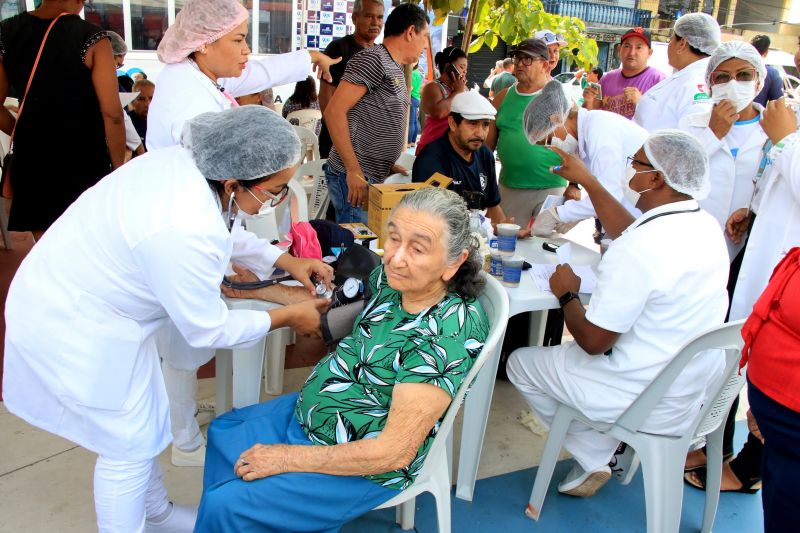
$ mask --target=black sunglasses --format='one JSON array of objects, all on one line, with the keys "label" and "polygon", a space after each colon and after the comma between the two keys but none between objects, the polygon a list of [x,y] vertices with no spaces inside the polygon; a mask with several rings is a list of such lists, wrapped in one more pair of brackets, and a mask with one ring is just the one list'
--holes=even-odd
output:
[{"label": "black sunglasses", "polygon": [[635,156],[628,156],[627,159],[628,164],[631,165],[634,163],[651,168],[655,168],[652,164],[636,159]]}]

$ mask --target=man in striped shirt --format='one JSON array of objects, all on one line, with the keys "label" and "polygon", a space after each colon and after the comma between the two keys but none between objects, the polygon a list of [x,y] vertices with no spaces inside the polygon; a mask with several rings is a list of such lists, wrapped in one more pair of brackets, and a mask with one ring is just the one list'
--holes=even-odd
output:
[{"label": "man in striped shirt", "polygon": [[335,147],[329,153],[326,168],[326,177],[330,197],[335,209],[337,223],[368,221],[364,208],[368,199],[368,183],[381,183],[393,172],[395,164],[405,145],[404,136],[410,99],[403,72],[403,65],[416,63],[426,45],[429,32],[428,18],[422,9],[412,4],[401,4],[392,11],[385,23],[383,43],[363,50],[350,59],[340,82],[323,115]]}]

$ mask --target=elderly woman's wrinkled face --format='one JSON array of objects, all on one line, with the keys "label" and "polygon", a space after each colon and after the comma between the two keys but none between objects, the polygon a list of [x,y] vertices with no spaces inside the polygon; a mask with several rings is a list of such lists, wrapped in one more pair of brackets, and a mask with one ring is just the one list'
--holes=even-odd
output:
[{"label": "elderly woman's wrinkled face", "polygon": [[443,220],[429,213],[412,210],[400,207],[394,210],[388,224],[388,234],[384,248],[383,261],[388,282],[391,287],[410,297],[430,295],[442,290],[457,271],[464,259],[448,264],[446,245],[446,228]]},{"label": "elderly woman's wrinkled face", "polygon": [[232,77],[238,77],[242,74],[248,59],[250,51],[246,39],[248,32],[248,21],[244,21],[230,32],[226,34],[216,41],[207,45],[197,53],[193,54],[202,71],[208,70],[215,78]]}]

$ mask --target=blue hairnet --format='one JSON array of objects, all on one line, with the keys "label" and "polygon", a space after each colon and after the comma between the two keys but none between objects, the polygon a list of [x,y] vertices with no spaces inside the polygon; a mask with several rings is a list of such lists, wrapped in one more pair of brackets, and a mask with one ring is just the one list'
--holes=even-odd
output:
[{"label": "blue hairnet", "polygon": [[271,175],[295,165],[299,160],[301,153],[301,143],[291,124],[276,113],[262,106],[247,105],[220,112],[203,113],[185,123],[181,136],[181,145],[191,151],[195,164],[206,179],[220,181],[228,179],[249,180]]}]

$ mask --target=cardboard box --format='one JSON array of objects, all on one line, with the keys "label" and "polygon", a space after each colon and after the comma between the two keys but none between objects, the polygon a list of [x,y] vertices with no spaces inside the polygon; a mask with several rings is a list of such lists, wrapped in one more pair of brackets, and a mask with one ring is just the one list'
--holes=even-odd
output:
[{"label": "cardboard box", "polygon": [[439,173],[435,173],[426,182],[398,184],[378,184],[369,186],[368,227],[379,236],[379,247],[385,238],[386,226],[390,213],[404,195],[410,192],[429,187],[446,188],[453,180]]}]

